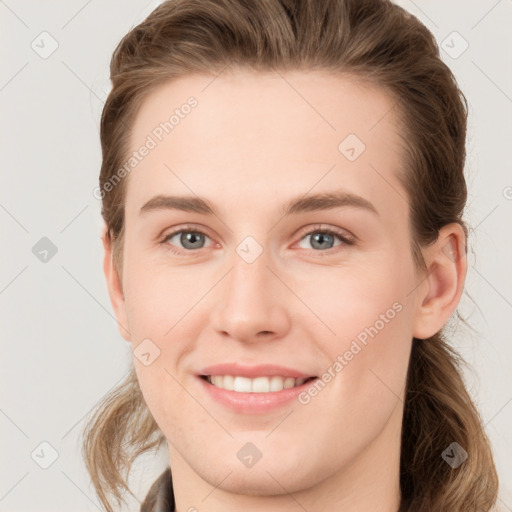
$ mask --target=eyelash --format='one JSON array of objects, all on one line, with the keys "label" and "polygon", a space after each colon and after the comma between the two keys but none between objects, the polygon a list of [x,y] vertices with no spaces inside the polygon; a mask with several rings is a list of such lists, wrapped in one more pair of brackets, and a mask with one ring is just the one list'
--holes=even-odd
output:
[{"label": "eyelash", "polygon": [[[346,232],[338,230],[334,228],[328,228],[324,229],[316,228],[305,232],[301,232],[299,242],[307,236],[317,233],[332,235],[338,238],[343,244],[324,251],[312,249],[305,249],[306,251],[318,254],[331,254],[331,251],[337,252],[343,248],[343,246],[351,246],[355,244],[355,237],[349,236]],[[199,251],[201,249],[194,250],[178,249],[168,243],[168,240],[177,234],[184,232],[189,232],[201,234],[209,238],[207,234],[200,229],[190,225],[186,225],[166,235],[160,243],[162,245],[173,253],[179,255],[183,255],[183,253],[194,253]]]}]

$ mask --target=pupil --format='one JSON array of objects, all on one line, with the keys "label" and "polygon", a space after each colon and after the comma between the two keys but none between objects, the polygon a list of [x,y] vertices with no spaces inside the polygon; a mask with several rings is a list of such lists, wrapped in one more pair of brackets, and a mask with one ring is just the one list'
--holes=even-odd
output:
[{"label": "pupil", "polygon": [[190,232],[182,235],[182,239],[181,241],[184,246],[188,243],[193,245],[196,244],[201,241],[201,237],[202,235],[198,233],[192,233]]},{"label": "pupil", "polygon": [[320,246],[324,241],[325,243],[326,239],[332,238],[332,235],[331,235],[324,233],[317,233],[313,238],[313,247],[317,242]]}]

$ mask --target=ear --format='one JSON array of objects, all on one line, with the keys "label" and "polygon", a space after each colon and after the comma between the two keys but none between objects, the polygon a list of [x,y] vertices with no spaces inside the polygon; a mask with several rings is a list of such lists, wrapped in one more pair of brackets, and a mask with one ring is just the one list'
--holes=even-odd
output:
[{"label": "ear", "polygon": [[438,238],[433,244],[423,251],[423,254],[427,268],[426,275],[418,289],[416,312],[413,327],[413,337],[420,339],[430,338],[444,326],[458,305],[463,292],[467,269],[466,244],[466,236],[461,225],[457,223],[452,223],[445,226],[440,230]]},{"label": "ear", "polygon": [[121,335],[126,341],[131,341],[130,333],[128,329],[128,317],[126,313],[126,307],[122,287],[122,282],[113,262],[113,256],[111,240],[107,235],[107,229],[105,225],[102,236],[102,240],[104,249],[104,260],[103,267],[110,298],[118,324],[118,328]]}]

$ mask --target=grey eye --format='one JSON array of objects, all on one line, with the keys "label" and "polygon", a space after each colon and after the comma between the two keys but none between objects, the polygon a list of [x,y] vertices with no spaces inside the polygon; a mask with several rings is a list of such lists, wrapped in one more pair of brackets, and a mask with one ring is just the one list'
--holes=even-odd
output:
[{"label": "grey eye", "polygon": [[[315,249],[324,250],[332,249],[335,245],[334,244],[336,238],[343,242],[339,235],[332,233],[324,231],[312,231],[304,236],[300,241],[310,238],[311,242],[311,246]],[[305,247],[306,249],[309,247]]]},{"label": "grey eye", "polygon": [[[172,241],[173,238],[179,237],[179,244],[181,244],[182,248],[191,250],[203,248],[206,236],[202,233],[195,231],[187,231],[183,230],[176,233],[172,234],[167,237],[165,241],[168,242]],[[174,242],[173,245],[177,245]]]}]

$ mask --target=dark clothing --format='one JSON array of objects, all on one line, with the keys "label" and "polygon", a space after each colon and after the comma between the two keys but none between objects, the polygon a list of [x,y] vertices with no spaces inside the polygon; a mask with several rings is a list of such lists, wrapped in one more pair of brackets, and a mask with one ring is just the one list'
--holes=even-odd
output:
[{"label": "dark clothing", "polygon": [[[175,505],[170,468],[169,467],[158,477],[152,485],[141,507],[140,512],[175,512]],[[403,504],[398,512],[406,512],[407,509]]]},{"label": "dark clothing", "polygon": [[141,507],[140,512],[175,512],[175,505],[170,468],[169,467],[158,477],[152,485]]}]

